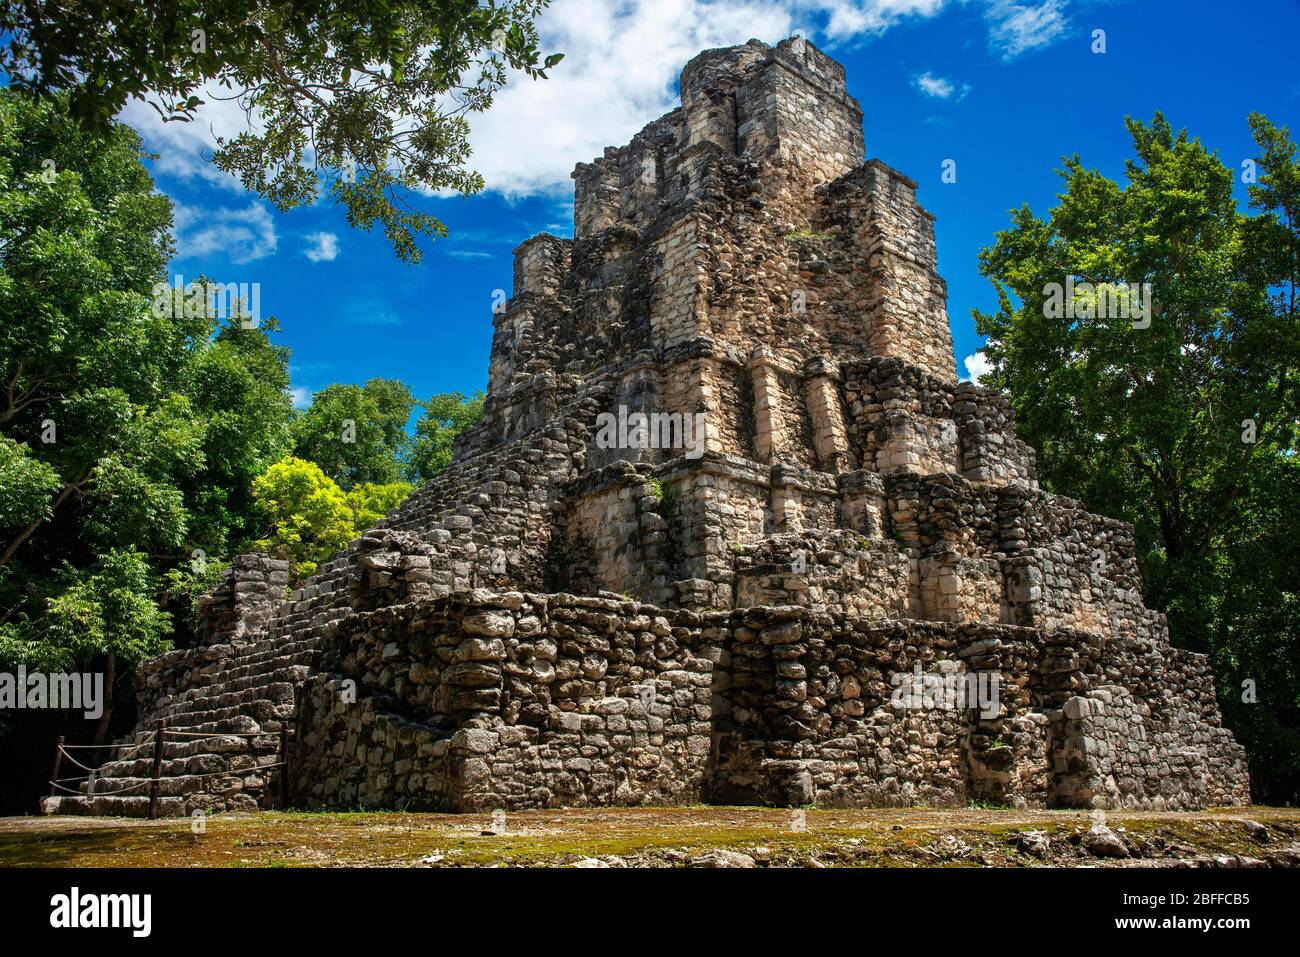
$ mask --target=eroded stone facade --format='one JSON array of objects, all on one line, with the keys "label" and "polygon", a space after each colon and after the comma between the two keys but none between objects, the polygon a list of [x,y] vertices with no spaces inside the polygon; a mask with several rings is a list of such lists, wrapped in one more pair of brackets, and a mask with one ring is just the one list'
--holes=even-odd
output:
[{"label": "eroded stone facade", "polygon": [[[141,734],[157,720],[212,736],[167,756],[166,808],[270,806],[283,773],[269,738],[221,736],[239,727],[271,736],[288,727],[287,788],[295,805],[467,809],[694,801],[840,805],[960,805],[976,800],[1024,806],[1199,807],[1248,801],[1245,754],[1221,723],[1206,658],[1172,648],[1164,617],[1142,605],[1132,529],[1037,487],[1033,451],[1017,438],[1007,398],[957,379],[930,214],[917,203],[917,183],[864,154],[860,112],[839,65],[802,39],[703,52],[682,71],[682,106],[575,171],[575,237],[535,236],[516,250],[514,297],[495,316],[485,418],[458,440],[454,463],[287,599],[272,594],[283,570],[244,561],[208,602],[202,645],[141,666]],[[702,442],[692,450],[657,441],[616,448],[599,441],[598,422],[620,412],[704,417]],[[899,701],[898,678],[908,674],[996,679],[999,697],[990,709]],[[107,775],[136,781],[141,762],[130,753]],[[66,811],[96,806],[84,798],[52,802]]]}]

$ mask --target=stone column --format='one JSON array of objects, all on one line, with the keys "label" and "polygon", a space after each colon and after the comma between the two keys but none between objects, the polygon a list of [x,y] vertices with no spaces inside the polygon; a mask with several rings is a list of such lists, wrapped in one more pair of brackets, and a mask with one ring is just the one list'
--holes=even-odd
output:
[{"label": "stone column", "polygon": [[800,533],[803,529],[802,523],[800,487],[797,470],[789,466],[779,465],[772,467],[772,509],[774,530],[779,533]]},{"label": "stone column", "polygon": [[814,356],[806,363],[804,371],[804,385],[805,399],[812,422],[818,463],[825,472],[838,473],[852,469],[853,465],[839,395],[840,369],[835,361],[825,356]]},{"label": "stone column", "polygon": [[765,348],[759,347],[753,353],[748,366],[753,389],[756,424],[755,446],[758,459],[763,462],[771,462],[774,455],[784,444],[784,425],[781,404],[781,396],[776,359]]}]

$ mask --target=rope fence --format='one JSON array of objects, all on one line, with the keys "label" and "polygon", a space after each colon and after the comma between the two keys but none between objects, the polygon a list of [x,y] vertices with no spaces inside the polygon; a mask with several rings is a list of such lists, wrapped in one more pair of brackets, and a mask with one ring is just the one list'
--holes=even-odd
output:
[{"label": "rope fence", "polygon": [[[56,797],[58,791],[80,797],[95,797],[125,794],[149,786],[149,819],[156,819],[158,815],[159,793],[164,752],[168,735],[200,740],[225,737],[250,738],[279,736],[278,760],[270,764],[183,775],[187,778],[199,780],[215,777],[253,774],[280,768],[285,769],[278,775],[281,807],[287,805],[288,789],[288,727],[282,726],[278,731],[240,732],[167,731],[162,720],[158,720],[153,731],[146,733],[145,740],[132,744],[67,745],[62,734],[56,740],[52,771],[49,780],[49,797]],[[84,764],[68,753],[68,749],[123,749],[136,752],[151,742],[153,746],[152,770],[149,778],[119,789],[104,791],[96,790],[97,769]],[[62,778],[58,775],[65,759],[77,768],[87,771],[86,775]],[[86,790],[67,788],[64,783],[87,781]],[[123,760],[120,750],[115,760]],[[183,742],[170,742],[177,745]]]}]

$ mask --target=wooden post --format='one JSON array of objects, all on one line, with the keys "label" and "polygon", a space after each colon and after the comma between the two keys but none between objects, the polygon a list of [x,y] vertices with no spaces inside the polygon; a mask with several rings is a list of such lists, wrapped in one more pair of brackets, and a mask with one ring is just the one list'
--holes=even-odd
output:
[{"label": "wooden post", "polygon": [[288,727],[287,722],[282,722],[280,731],[279,750],[279,759],[281,763],[279,774],[279,799],[280,809],[287,808],[289,794],[288,757]]},{"label": "wooden post", "polygon": [[164,722],[162,718],[156,721],[155,736],[155,743],[152,768],[148,817],[152,820],[157,819],[158,811],[159,786],[161,766],[163,758],[164,742]]},{"label": "wooden post", "polygon": [[49,797],[55,797],[57,789],[55,783],[58,779],[61,767],[65,737],[62,735],[57,736],[50,780]]}]

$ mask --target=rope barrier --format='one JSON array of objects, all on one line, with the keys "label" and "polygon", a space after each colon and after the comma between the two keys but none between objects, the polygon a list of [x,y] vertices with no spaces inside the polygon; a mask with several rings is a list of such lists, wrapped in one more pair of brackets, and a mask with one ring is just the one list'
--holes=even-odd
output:
[{"label": "rope barrier", "polygon": [[60,745],[64,750],[71,749],[94,749],[128,747],[139,747],[146,743],[151,743],[153,732],[147,732],[148,738],[143,742],[128,744],[119,744],[115,743],[107,744],[82,744],[78,745],[68,744]]},{"label": "rope barrier", "polygon": [[[226,775],[242,775],[259,772],[285,766],[287,762],[276,762],[268,765],[262,765],[241,769],[229,769],[199,774],[172,775],[173,778],[201,779]],[[58,782],[63,781],[87,780],[90,775],[73,778],[62,778],[57,780],[50,780],[48,783],[68,792],[80,796],[92,797],[119,793],[149,784],[152,779],[146,779],[141,782],[117,791],[95,791],[91,793],[63,788]],[[101,782],[112,778],[99,778]],[[168,780],[166,776],[159,780]]]},{"label": "rope barrier", "polygon": [[64,751],[63,756],[72,763],[78,767],[82,768],[82,769],[92,773],[98,769],[92,768],[76,760],[72,755],[68,754]]},{"label": "rope barrier", "polygon": [[130,785],[125,788],[112,791],[96,791],[89,793],[66,788],[51,779],[48,783],[53,787],[79,797],[93,797],[108,796],[125,793],[148,784],[148,780],[139,784]]},{"label": "rope barrier", "polygon": [[[89,798],[127,794],[148,786],[150,790],[150,818],[155,817],[159,783],[165,778],[159,773],[166,744],[180,745],[184,742],[168,742],[165,736],[169,734],[199,740],[227,737],[252,738],[279,736],[281,755],[284,752],[287,730],[248,732],[220,732],[174,731],[165,728],[159,719],[156,731],[147,733],[144,740],[133,744],[65,745],[61,735],[56,743],[54,767],[49,782],[51,797],[58,791],[78,797]],[[107,791],[95,790],[96,785],[106,780],[97,776],[101,770],[84,764],[68,753],[68,749],[118,749],[113,760],[123,761],[130,752],[137,752],[148,744],[153,744],[154,754],[152,775],[127,786]],[[167,775],[166,777],[202,780],[213,777],[244,776],[272,771],[277,768],[287,768],[289,762],[281,760],[273,763],[242,768],[230,768],[196,774]],[[77,767],[88,772],[88,775],[57,778],[60,762],[64,758]],[[281,797],[283,801],[287,782],[285,770],[280,777]],[[64,786],[64,782],[85,782],[75,789]]]},{"label": "rope barrier", "polygon": [[263,771],[278,767],[284,766],[287,762],[278,762],[268,765],[261,765],[244,769],[229,769],[227,770],[194,775],[183,775],[183,777],[198,779],[216,776],[237,774],[241,775]]}]

